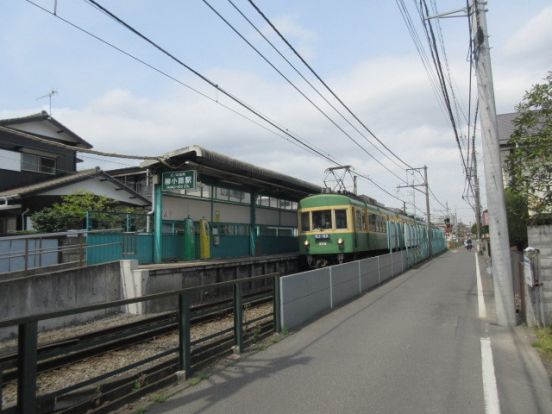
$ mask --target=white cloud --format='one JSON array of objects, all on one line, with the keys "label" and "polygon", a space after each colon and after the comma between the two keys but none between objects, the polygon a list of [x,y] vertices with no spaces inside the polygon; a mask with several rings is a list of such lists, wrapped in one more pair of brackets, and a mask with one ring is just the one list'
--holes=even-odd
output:
[{"label": "white cloud", "polygon": [[552,63],[552,53],[550,53],[550,45],[552,42],[552,6],[544,9],[513,34],[505,44],[503,48],[503,53],[509,58],[522,60],[529,65],[535,61],[542,63]]},{"label": "white cloud", "polygon": [[[271,20],[275,27],[281,32],[284,37],[288,38],[290,42],[299,52],[305,59],[310,60],[314,57],[313,44],[317,38],[316,33],[302,26],[298,21],[296,17],[288,15],[275,17]],[[266,24],[261,31],[267,36],[275,38],[275,32]]]},{"label": "white cloud", "polygon": [[[91,143],[99,150],[142,155],[157,155],[188,145],[197,144],[212,150],[321,185],[328,162],[308,153],[211,102],[179,88],[164,96],[146,99],[132,91],[119,89],[108,90],[81,108],[54,108],[54,116]],[[449,125],[445,122],[423,71],[414,70],[420,64],[414,55],[361,62],[341,76],[328,80],[334,89],[385,143],[414,167],[428,166],[430,185],[442,201],[451,200],[451,204],[459,204],[464,182],[457,148]],[[233,93],[243,98],[297,135],[346,164],[352,164],[391,192],[410,202],[413,198],[407,190],[396,191],[398,180],[346,138],[297,94],[283,83],[267,81],[253,74],[223,70],[213,70],[208,74]],[[404,177],[404,173],[390,160],[385,158],[328,108],[326,112],[338,121],[360,143],[387,167]],[[360,179],[359,190],[391,206],[400,206],[399,202],[389,197],[365,180]],[[110,163],[85,155],[83,167],[99,165],[106,169],[119,168],[123,165]],[[218,100],[240,111],[245,112],[219,94]],[[125,164],[137,164],[127,160],[117,160]],[[418,207],[423,204],[423,199],[417,198]],[[209,96],[216,97],[216,93],[209,91]]]},{"label": "white cloud", "polygon": [[[55,116],[101,150],[148,155],[160,154],[183,146],[195,144],[259,165],[316,183],[321,184],[324,171],[331,163],[310,155],[297,147],[204,99],[178,93],[155,100],[142,98],[129,91],[111,89],[82,109],[56,109]],[[416,63],[413,57],[363,62],[338,79],[331,80],[341,97],[376,131],[384,142],[407,160],[417,166],[428,164],[435,192],[444,198],[456,198],[461,190],[449,185],[454,182],[463,183],[458,177],[459,163],[453,139],[447,125],[434,125],[440,116],[424,76],[412,71],[403,74],[400,69]],[[399,181],[352,143],[294,92],[278,83],[270,83],[252,74],[218,70],[210,74],[237,95],[245,99],[299,136],[328,152],[341,162],[352,164],[395,194]],[[390,160],[386,159],[351,128],[344,126],[351,135],[386,166],[400,175],[405,176]],[[392,205],[399,205],[365,180],[359,180],[360,190]],[[99,161],[86,158],[86,166],[96,165]],[[219,96],[219,100],[234,107],[227,98]],[[329,108],[328,112],[335,120],[339,119]],[[110,169],[118,165],[105,164]],[[437,176],[437,171],[445,170]]]}]

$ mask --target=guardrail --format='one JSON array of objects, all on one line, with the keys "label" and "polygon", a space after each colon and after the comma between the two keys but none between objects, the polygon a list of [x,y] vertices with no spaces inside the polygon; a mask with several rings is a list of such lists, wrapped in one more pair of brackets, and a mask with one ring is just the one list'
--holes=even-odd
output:
[{"label": "guardrail", "polygon": [[234,335],[234,344],[237,352],[242,352],[244,348],[243,293],[243,284],[266,280],[272,280],[273,296],[273,323],[275,332],[280,332],[279,308],[280,304],[279,273],[271,273],[265,275],[245,278],[182,289],[177,291],[149,295],[137,298],[127,299],[80,307],[54,312],[4,320],[0,320],[0,328],[18,326],[18,334],[17,405],[14,412],[21,414],[33,414],[37,412],[37,361],[38,339],[38,322],[44,320],[111,308],[158,299],[177,298],[178,302],[178,332],[179,344],[178,349],[179,361],[178,368],[185,372],[185,377],[189,377],[192,372],[191,359],[191,340],[190,329],[191,325],[190,310],[191,303],[190,298],[194,292],[208,288],[233,287],[234,321],[233,325]]}]

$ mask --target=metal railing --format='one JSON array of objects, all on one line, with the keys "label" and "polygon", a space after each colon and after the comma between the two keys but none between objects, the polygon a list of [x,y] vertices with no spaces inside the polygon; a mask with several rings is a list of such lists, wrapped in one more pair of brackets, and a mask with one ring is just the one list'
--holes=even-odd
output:
[{"label": "metal railing", "polygon": [[122,247],[122,242],[104,243],[92,245],[87,245],[86,238],[88,234],[105,233],[112,230],[96,230],[92,231],[80,230],[72,230],[64,232],[45,233],[4,237],[0,237],[0,274],[32,270],[49,266],[74,265],[82,267],[87,264],[87,252],[91,249],[99,249],[117,245]]},{"label": "metal railing", "polygon": [[178,368],[184,372],[187,379],[192,372],[191,357],[191,320],[190,313],[192,293],[210,288],[233,287],[234,318],[233,325],[235,351],[240,352],[244,351],[243,290],[243,284],[268,280],[272,280],[273,296],[273,324],[275,332],[280,332],[280,300],[279,273],[271,273],[265,275],[245,278],[182,289],[177,291],[153,294],[136,298],[115,301],[29,316],[4,320],[0,320],[0,328],[18,326],[18,335],[17,404],[14,412],[21,414],[35,414],[37,410],[37,371],[38,349],[38,322],[44,320],[119,307],[130,304],[144,302],[158,299],[177,298],[178,302],[178,351],[179,359]]}]

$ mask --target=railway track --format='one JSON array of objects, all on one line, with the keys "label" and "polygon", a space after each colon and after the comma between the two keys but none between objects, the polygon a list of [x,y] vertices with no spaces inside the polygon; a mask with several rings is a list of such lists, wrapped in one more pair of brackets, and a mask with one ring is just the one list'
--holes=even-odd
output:
[{"label": "railway track", "polygon": [[[243,290],[243,283],[259,280],[275,280],[276,274],[267,274],[248,279],[216,283],[211,285],[184,289],[183,292],[194,292],[210,287],[233,287],[232,297],[204,304],[183,308],[184,322],[180,321],[176,313],[168,313],[63,339],[55,342],[41,344],[37,349],[36,360],[37,375],[30,371],[18,372],[18,356],[13,352],[0,355],[0,414],[18,413],[17,396],[23,394],[17,380],[23,379],[23,385],[33,384],[31,389],[23,389],[34,397],[37,414],[56,413],[77,414],[105,413],[113,411],[128,402],[177,381],[177,372],[185,361],[187,375],[235,351],[237,343],[241,351],[277,330],[279,323],[274,312],[277,306],[273,296],[278,293],[275,283],[272,288],[260,287],[253,291],[251,283]],[[172,292],[153,295],[151,299],[175,296]],[[241,310],[239,315],[234,314],[237,303]],[[187,357],[181,361],[183,351]]]},{"label": "railway track", "polygon": [[[58,368],[91,357],[146,341],[158,336],[167,334],[176,330],[178,326],[176,313],[172,312],[141,320],[72,337],[57,342],[41,345],[37,351],[37,372],[39,373]],[[192,325],[220,317],[229,313],[233,312],[232,299],[193,306],[191,310],[192,314]],[[3,381],[9,381],[17,378],[17,353],[12,353],[0,356],[0,365]],[[266,291],[244,296],[244,305],[252,306],[267,302],[272,298]]]}]

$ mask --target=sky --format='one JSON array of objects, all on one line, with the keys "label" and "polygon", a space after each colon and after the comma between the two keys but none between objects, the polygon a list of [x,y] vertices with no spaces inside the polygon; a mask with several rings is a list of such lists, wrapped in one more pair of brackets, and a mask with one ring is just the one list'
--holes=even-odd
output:
[{"label": "sky", "polygon": [[[321,185],[330,163],[275,134],[272,128],[257,119],[254,123],[226,109],[223,105],[254,119],[224,95],[116,23],[84,0],[32,0],[40,6],[55,13],[60,17],[107,40],[174,78],[170,79],[81,32],[24,0],[0,0],[0,118],[22,116],[48,109],[48,98],[37,99],[53,89],[52,115],[101,151],[150,156],[195,144],[226,155]],[[462,165],[452,130],[409,35],[395,1],[389,0],[301,0],[259,0],[255,2],[326,82],[382,142],[413,167],[428,166],[429,185],[439,202],[431,198],[432,214],[438,218],[444,215],[443,203],[466,222],[473,222],[473,211],[461,198],[464,188]],[[170,53],[308,143],[342,163],[352,165],[412,208],[415,202],[419,215],[426,202],[410,189],[396,189],[407,176],[398,161],[383,156],[373,145],[389,155],[375,140],[372,145],[347,124],[308,87],[235,10],[227,0],[207,0],[256,47],[365,149],[360,149],[300,95],[212,12],[202,0],[98,0],[101,4],[167,49]],[[497,113],[513,112],[527,90],[543,79],[552,66],[552,5],[549,0],[489,0],[487,6]],[[469,83],[467,18],[440,19],[448,65],[462,111],[467,112]],[[232,0],[313,84],[316,80],[276,36],[246,0]],[[98,166],[108,170],[138,164],[132,161],[82,154],[80,169]],[[393,207],[402,207],[402,203],[361,178],[358,191]],[[427,2],[440,13],[465,7],[465,0],[432,0]],[[211,99],[201,96],[173,79],[199,90]],[[404,1],[415,18],[415,1]],[[483,171],[479,170],[484,191]]]}]

